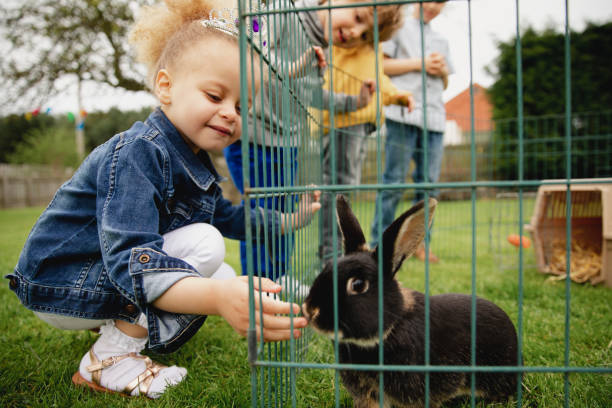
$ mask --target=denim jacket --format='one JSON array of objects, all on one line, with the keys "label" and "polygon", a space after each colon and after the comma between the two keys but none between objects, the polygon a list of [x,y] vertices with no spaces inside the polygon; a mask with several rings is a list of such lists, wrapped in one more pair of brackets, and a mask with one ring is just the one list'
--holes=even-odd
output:
[{"label": "denim jacket", "polygon": [[188,224],[202,222],[214,225],[226,238],[245,239],[245,211],[249,211],[254,238],[257,224],[260,235],[278,230],[280,218],[277,212],[234,206],[221,195],[220,178],[206,152],[194,153],[162,111],[158,109],[143,123],[138,121],[128,130],[115,136],[94,150],[84,161],[71,179],[61,186],[30,232],[13,274],[7,275],[10,287],[26,307],[35,311],[92,319],[119,319],[134,323],[142,311],[147,317],[150,348],[158,352],[172,352],[195,334],[207,316],[168,313],[156,308],[151,304],[177,281],[188,276],[199,276],[195,269],[182,260],[168,256],[162,250],[163,234]]}]

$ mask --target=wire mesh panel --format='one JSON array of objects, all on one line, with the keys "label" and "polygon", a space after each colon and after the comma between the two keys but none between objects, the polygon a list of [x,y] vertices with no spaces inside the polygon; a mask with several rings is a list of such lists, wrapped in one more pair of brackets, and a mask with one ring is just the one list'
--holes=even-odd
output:
[{"label": "wire mesh panel", "polygon": [[[570,142],[571,158],[571,171],[574,178],[588,178],[607,177],[612,170],[610,162],[612,129],[612,113],[608,111],[572,114],[566,129],[566,117],[562,115],[549,115],[523,118],[523,151],[521,156],[523,160],[523,178],[528,179],[557,179],[564,176],[564,168],[558,164],[565,160],[566,143],[565,135],[568,131],[572,137]],[[519,141],[517,134],[519,119],[504,119],[494,121],[493,140],[491,147],[492,162],[496,162],[493,177],[499,180],[518,179]]]},{"label": "wire mesh panel", "polygon": [[[266,1],[264,5],[247,0],[239,1],[241,32],[254,31],[253,41],[241,35],[242,98],[251,101],[251,109],[243,114],[243,136],[238,152],[245,201],[278,211],[280,221],[270,233],[262,220],[243,246],[243,269],[249,274],[251,288],[258,286],[261,278],[270,278],[284,286],[280,294],[268,295],[254,290],[250,307],[251,328],[248,338],[253,407],[328,407],[353,406],[356,390],[345,382],[352,376],[363,381],[370,406],[400,405],[389,385],[397,373],[409,382],[416,379],[420,387],[414,405],[439,406],[437,390],[442,378],[461,377],[467,396],[459,406],[485,406],[480,388],[489,376],[510,378],[515,399],[495,406],[587,406],[594,395],[599,402],[609,397],[612,358],[601,343],[612,336],[609,325],[610,290],[597,288],[595,295],[572,285],[569,278],[555,285],[543,283],[536,270],[533,249],[512,246],[505,241],[509,234],[528,235],[524,227],[534,208],[533,192],[541,185],[567,185],[590,183],[582,178],[611,177],[609,113],[577,116],[571,113],[571,96],[567,87],[565,115],[536,119],[524,117],[522,107],[520,31],[517,18],[517,118],[493,121],[490,138],[475,134],[473,106],[468,144],[445,151],[440,181],[407,179],[399,183],[385,184],[382,177],[389,152],[381,111],[385,97],[378,40],[378,10],[385,2],[308,2],[308,6],[288,0]],[[312,35],[307,32],[307,12],[326,13],[329,29],[333,11],[358,6],[373,7],[373,78],[360,77],[342,66],[342,49],[326,48],[327,68],[318,65]],[[331,277],[326,299],[331,306],[328,317],[329,329],[321,336],[308,327],[287,341],[263,343],[264,329],[256,330],[266,295],[301,305],[325,272]],[[426,254],[424,262],[385,255],[397,244],[383,241],[385,234],[377,220],[383,190],[401,193],[397,216],[410,209],[417,193],[428,203],[434,195],[440,200],[437,205],[424,205],[417,210],[424,239],[424,253],[436,252],[443,260],[437,265]],[[383,273],[390,262],[406,308],[416,296],[422,304],[422,344],[416,365],[399,363],[388,347],[401,343],[385,324],[387,316],[406,311],[389,309],[389,282],[383,284]],[[467,361],[442,364],[438,359],[440,334],[437,294],[464,293],[470,306],[462,318],[468,321]],[[508,364],[481,364],[479,336],[485,336],[480,297],[489,299],[508,315],[518,339]],[[344,243],[356,238],[361,248],[379,241],[375,254],[377,278],[362,286],[354,280],[341,281]],[[368,285],[373,288],[374,304],[360,308],[369,318],[351,317],[374,330],[367,341],[349,341],[344,292],[367,291]],[[335,197],[342,193],[361,230],[336,228],[336,220],[345,205]],[[303,219],[303,203],[317,191],[322,193],[323,210],[311,219]],[[373,110],[361,110],[368,120],[359,117],[365,81],[374,79]],[[572,236],[571,199],[565,209],[565,236]],[[589,354],[593,328],[599,326],[598,355]],[[587,312],[580,306],[594,296],[602,299]],[[367,361],[356,356],[368,348],[374,357]],[[426,106],[422,113],[426,136],[429,117]],[[471,27],[471,2],[466,5],[467,25]],[[419,150],[427,153],[432,148],[426,138]],[[570,53],[569,36],[566,32],[566,62]],[[443,324],[457,318],[450,311]],[[569,61],[564,71],[570,85]],[[247,85],[247,72],[256,80]],[[542,181],[553,175],[561,180]],[[465,40],[471,46],[471,33]],[[571,266],[569,250],[566,265]]]},{"label": "wire mesh panel", "polygon": [[248,237],[241,249],[243,268],[253,279],[249,284],[259,286],[262,278],[268,278],[282,285],[283,291],[277,294],[258,292],[259,296],[251,299],[251,330],[249,334],[249,358],[253,364],[251,397],[254,405],[284,407],[295,403],[297,369],[283,366],[283,362],[302,362],[310,337],[309,330],[299,338],[292,337],[289,341],[266,343],[256,341],[264,338],[264,327],[256,333],[254,321],[262,318],[264,296],[271,296],[290,302],[300,304],[305,296],[308,286],[320,268],[316,252],[319,239],[317,224],[301,218],[300,203],[307,201],[313,190],[312,186],[321,184],[320,166],[320,145],[316,138],[319,133],[320,121],[314,108],[323,104],[318,68],[313,61],[312,47],[289,0],[281,0],[261,5],[249,1],[240,3],[240,15],[246,15],[243,31],[253,31],[253,44],[243,43],[243,68],[251,70],[250,74],[255,79],[252,89],[243,89],[243,97],[251,100],[250,115],[243,122],[244,130],[241,145],[235,148],[236,154],[242,157],[238,173],[242,172],[245,199],[264,208],[277,210],[280,222],[275,230],[266,233],[263,223],[255,227],[263,233]]},{"label": "wire mesh panel", "polygon": [[[519,196],[517,192],[500,192],[495,195],[494,202],[494,211],[490,214],[489,237],[490,251],[494,254],[498,268],[503,271],[519,269],[517,264],[518,258],[517,256],[518,248],[516,240],[519,225],[528,223],[533,207],[533,203],[535,199],[535,193],[531,192],[525,192],[522,199],[524,204],[523,220],[518,220],[518,204]],[[532,255],[533,250],[530,240],[523,243],[519,242],[525,250],[524,267],[535,267],[535,259]],[[524,239],[529,239],[527,235],[523,234]]]}]

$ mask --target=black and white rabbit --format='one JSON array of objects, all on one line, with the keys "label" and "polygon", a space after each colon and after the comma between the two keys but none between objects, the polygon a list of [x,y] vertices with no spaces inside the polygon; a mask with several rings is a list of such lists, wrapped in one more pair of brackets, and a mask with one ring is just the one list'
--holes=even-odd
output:
[{"label": "black and white rabbit", "polygon": [[[384,359],[384,365],[423,365],[425,356],[424,334],[425,318],[425,294],[402,287],[394,278],[404,259],[410,256],[425,237],[425,203],[420,202],[398,217],[384,232],[382,250],[368,248],[361,227],[343,196],[337,198],[337,214],[344,241],[344,256],[338,259],[337,269],[338,333],[340,364],[379,364],[378,289],[378,257],[382,255]],[[430,365],[471,365],[471,296],[463,294],[443,294],[430,297]],[[514,325],[504,311],[492,302],[477,297],[476,304],[476,366],[517,366],[517,337]],[[316,330],[334,339],[333,264],[330,260],[315,280],[302,308],[305,316]],[[384,371],[384,394],[385,406],[409,407],[423,407],[425,398],[425,375],[421,372],[397,371]],[[342,381],[354,400],[355,407],[379,407],[379,386],[378,371],[340,370]],[[470,372],[431,372],[430,377],[430,407],[437,407],[445,401],[470,393]],[[476,395],[490,401],[507,399],[515,393],[517,388],[517,375],[511,372],[476,372]],[[430,226],[437,201],[429,199]]]}]

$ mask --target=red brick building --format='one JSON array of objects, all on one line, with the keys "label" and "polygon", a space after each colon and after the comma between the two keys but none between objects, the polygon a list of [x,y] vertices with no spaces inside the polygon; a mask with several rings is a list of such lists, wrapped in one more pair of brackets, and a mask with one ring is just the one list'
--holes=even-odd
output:
[{"label": "red brick building", "polygon": [[[448,139],[448,144],[461,144],[468,143],[470,139],[471,127],[470,87],[468,87],[445,104],[447,116],[447,128],[445,139]],[[489,100],[485,88],[475,82],[473,86],[474,110],[474,131],[477,143],[487,141],[493,128],[492,115],[492,106]]]}]

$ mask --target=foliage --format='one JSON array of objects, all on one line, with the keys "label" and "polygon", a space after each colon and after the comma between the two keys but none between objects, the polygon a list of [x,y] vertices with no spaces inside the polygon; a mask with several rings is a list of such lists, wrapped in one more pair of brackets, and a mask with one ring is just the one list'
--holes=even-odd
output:
[{"label": "foliage", "polygon": [[69,167],[76,168],[79,164],[78,156],[76,151],[74,131],[66,127],[57,126],[55,127],[35,129],[28,132],[22,142],[17,145],[14,152],[8,155],[8,162],[15,164],[33,164],[50,165],[58,167]]},{"label": "foliage", "polygon": [[23,141],[27,133],[34,130],[47,128],[53,125],[55,121],[54,117],[47,115],[37,115],[28,120],[22,115],[17,115],[13,114],[5,117],[0,118],[0,163],[6,162],[9,155],[14,152],[15,148]]},{"label": "foliage", "polygon": [[[570,149],[578,148],[574,144],[581,144],[578,138],[600,136],[599,140],[588,144],[593,151],[608,150],[612,126],[609,122],[597,124],[597,136],[582,126],[580,115],[576,114],[571,118],[569,131],[562,115],[554,125],[545,130],[538,127],[536,122],[528,120],[519,123],[519,119],[554,114],[563,115],[566,111],[565,35],[548,29],[541,33],[529,28],[520,37],[523,118],[509,119],[518,117],[519,93],[517,87],[517,49],[516,38],[498,44],[500,54],[495,63],[495,72],[489,67],[489,71],[497,79],[489,89],[494,119],[507,122],[500,126],[496,126],[494,137],[498,170],[498,179],[518,179],[518,142],[519,126],[523,125],[523,137],[525,141],[524,159],[532,160],[531,170],[524,173],[524,179],[541,179],[540,170],[547,160],[553,160],[554,169],[546,178],[566,177],[564,158],[566,131],[575,139]],[[571,113],[599,112],[612,109],[612,93],[606,90],[612,89],[612,73],[609,69],[612,64],[612,23],[597,25],[590,23],[582,33],[571,32],[569,39],[569,49],[571,57]],[[588,163],[572,163],[572,177],[610,176],[609,169],[600,170]],[[543,143],[530,143],[530,139],[542,139]]]},{"label": "foliage", "polygon": [[8,104],[29,102],[36,106],[49,97],[59,92],[57,81],[67,75],[75,76],[81,81],[93,81],[130,90],[144,90],[144,80],[133,68],[126,38],[128,29],[134,18],[134,7],[138,4],[148,4],[150,0],[26,0],[22,1],[4,1],[0,7],[0,27],[4,28],[4,35],[11,47],[0,63],[0,71],[6,82],[12,83],[3,103]]},{"label": "foliage", "polygon": [[[65,147],[74,150],[74,123],[63,116],[41,114],[33,117],[28,120],[22,115],[10,115],[0,119],[0,162],[24,162],[26,157],[37,158],[35,162],[40,163],[45,152],[29,153],[25,151],[31,148],[39,150],[37,146],[40,142],[34,143],[30,135],[35,134],[37,139],[44,134],[53,134],[45,140],[51,141],[60,134],[64,135],[66,140],[61,143],[69,143]],[[144,108],[139,111],[121,111],[116,108],[112,108],[107,112],[90,112],[85,119],[85,126],[84,130],[86,141],[86,150],[90,151],[116,134],[130,128],[135,121],[143,121],[151,113],[151,108]],[[54,159],[52,155],[44,155],[50,159]],[[19,145],[19,153],[15,152]],[[48,146],[53,150],[54,146]]]},{"label": "foliage", "polygon": [[[525,116],[536,116],[565,113],[565,35],[548,29],[541,33],[529,28],[521,36],[520,41],[522,61],[523,107]],[[572,111],[579,112],[598,111],[605,107],[612,108],[612,93],[603,91],[612,88],[612,73],[609,69],[612,64],[612,26],[612,22],[601,25],[589,24],[582,33],[570,32],[571,72],[571,95]],[[489,72],[495,76],[496,82],[488,89],[494,108],[494,119],[514,118],[518,116],[517,107],[517,83],[516,37],[506,42],[498,43],[500,54],[495,63],[495,73],[489,66]]]},{"label": "foliage", "polygon": [[[523,130],[523,150],[522,157],[523,179],[528,180],[551,179],[566,178],[566,170],[569,164],[572,178],[593,178],[612,177],[612,110],[589,113],[575,113],[571,115],[569,129],[572,141],[568,145],[566,135],[567,120],[564,114],[531,117],[526,115],[521,122],[517,119],[496,120],[491,149],[493,177],[499,180],[517,180],[519,176],[519,142],[518,137],[520,125]],[[567,163],[567,151],[569,147],[571,160]]]},{"label": "foliage", "polygon": [[121,111],[116,108],[112,108],[107,112],[97,112],[88,114],[85,121],[86,149],[90,151],[97,146],[103,143],[111,137],[118,133],[126,130],[130,128],[135,121],[144,121],[151,112],[151,108],[144,108],[139,111]]}]

